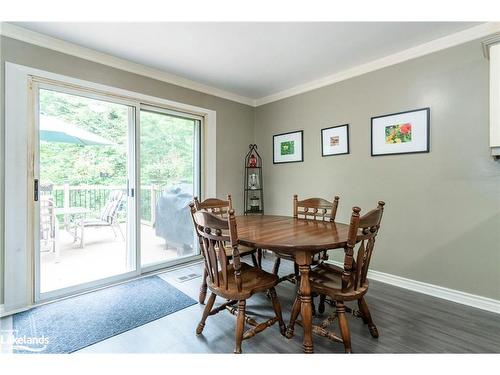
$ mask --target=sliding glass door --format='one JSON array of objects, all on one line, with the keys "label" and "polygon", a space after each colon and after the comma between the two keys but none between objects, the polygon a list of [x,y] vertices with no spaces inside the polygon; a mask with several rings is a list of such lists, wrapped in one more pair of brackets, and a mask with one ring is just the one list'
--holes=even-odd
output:
[{"label": "sliding glass door", "polygon": [[35,247],[37,270],[36,291],[39,300],[69,293],[135,272],[137,268],[134,243],[135,221],[135,201],[132,193],[134,157],[133,143],[135,120],[135,109],[127,105],[102,99],[96,96],[51,85],[37,85],[36,121],[35,201],[37,226]]},{"label": "sliding glass door", "polygon": [[201,118],[154,107],[143,106],[140,113],[140,179],[141,183],[140,198],[140,206],[141,224],[140,228],[141,248],[141,266],[146,269],[157,268],[167,263],[199,254],[193,230],[191,216],[187,208],[194,196],[200,195],[200,150]]},{"label": "sliding glass door", "polygon": [[144,272],[165,267],[199,255],[188,205],[195,196],[200,196],[201,135],[202,117],[151,106],[142,103],[56,84],[39,82],[33,86],[34,122],[34,211],[33,230],[35,261],[35,302],[72,294],[136,276]]}]

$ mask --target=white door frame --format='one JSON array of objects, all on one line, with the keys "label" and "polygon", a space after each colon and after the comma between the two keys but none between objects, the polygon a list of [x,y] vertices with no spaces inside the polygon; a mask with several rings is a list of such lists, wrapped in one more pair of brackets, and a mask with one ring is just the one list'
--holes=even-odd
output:
[{"label": "white door frame", "polygon": [[[211,110],[142,94],[82,80],[12,63],[6,61],[5,66],[5,194],[3,198],[5,203],[5,245],[4,278],[4,315],[28,309],[35,304],[34,276],[35,268],[33,245],[33,234],[28,232],[33,217],[32,208],[34,190],[29,178],[34,166],[33,149],[30,143],[29,126],[33,123],[29,90],[30,77],[34,76],[40,81],[46,80],[49,84],[52,80],[70,87],[71,85],[104,95],[110,95],[115,99],[121,98],[125,101],[135,101],[136,122],[140,114],[139,110],[141,104],[167,108],[174,110],[196,114],[203,116],[202,153],[203,157],[201,171],[202,197],[216,196],[216,112]],[[172,262],[172,266],[180,261],[189,261],[194,257],[188,257]],[[140,250],[140,238],[136,234],[135,243]],[[139,184],[137,174],[134,179],[136,188]],[[138,215],[139,204],[135,208],[135,214]],[[136,260],[140,262],[140,255],[138,250]],[[109,283],[116,282],[115,278],[110,278]],[[139,140],[136,135],[135,150]],[[136,276],[138,272],[134,273],[128,277]],[[135,156],[138,164],[139,155]],[[134,131],[138,132],[138,125]]]}]

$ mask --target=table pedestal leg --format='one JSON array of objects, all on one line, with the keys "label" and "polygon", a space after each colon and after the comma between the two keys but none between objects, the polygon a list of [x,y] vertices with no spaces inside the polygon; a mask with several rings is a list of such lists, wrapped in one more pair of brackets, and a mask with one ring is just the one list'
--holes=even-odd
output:
[{"label": "table pedestal leg", "polygon": [[300,289],[301,311],[302,323],[304,336],[303,339],[303,349],[305,353],[313,353],[312,328],[312,305],[311,288],[309,278],[310,267],[309,263],[304,265],[299,265],[300,277]]}]

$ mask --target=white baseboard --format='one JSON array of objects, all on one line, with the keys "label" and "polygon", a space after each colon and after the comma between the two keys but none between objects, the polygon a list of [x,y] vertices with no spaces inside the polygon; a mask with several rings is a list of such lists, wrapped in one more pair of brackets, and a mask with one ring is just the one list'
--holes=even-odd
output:
[{"label": "white baseboard", "polygon": [[0,305],[0,318],[4,318],[20,312],[22,312],[30,309],[34,306],[26,306],[21,308],[13,309],[8,311],[6,310],[4,304]]},{"label": "white baseboard", "polygon": [[[477,308],[495,313],[500,314],[500,301],[493,299],[460,291],[447,288],[410,279],[382,272],[369,270],[368,275],[369,279],[375,280],[402,288],[450,301]],[[329,261],[329,262],[338,266],[342,267],[343,263],[336,261]]]}]

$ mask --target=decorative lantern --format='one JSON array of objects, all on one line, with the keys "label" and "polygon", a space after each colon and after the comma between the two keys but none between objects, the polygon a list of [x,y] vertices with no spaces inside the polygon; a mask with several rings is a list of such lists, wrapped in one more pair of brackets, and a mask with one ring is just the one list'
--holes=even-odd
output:
[{"label": "decorative lantern", "polygon": [[249,160],[248,167],[253,168],[257,167],[257,160],[256,156],[252,153],[249,158]]}]

